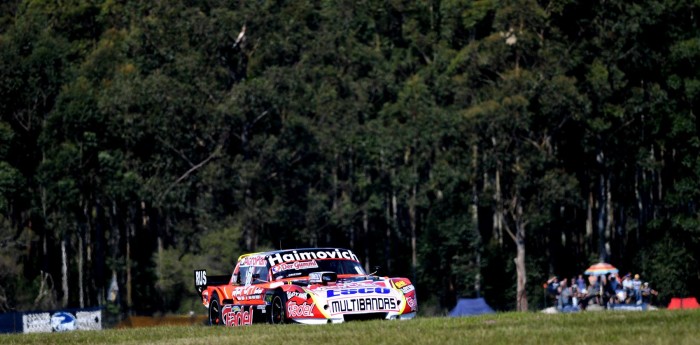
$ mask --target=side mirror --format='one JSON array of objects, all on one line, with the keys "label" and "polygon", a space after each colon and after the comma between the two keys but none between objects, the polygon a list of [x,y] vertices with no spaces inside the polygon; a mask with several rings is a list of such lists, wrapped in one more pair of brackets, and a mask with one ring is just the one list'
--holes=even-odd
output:
[{"label": "side mirror", "polygon": [[376,266],[373,266],[373,272],[369,274],[372,275],[376,275],[376,274],[381,268],[382,267],[378,265],[374,265]]},{"label": "side mirror", "polygon": [[311,272],[309,275],[309,283],[314,284],[320,284],[327,285],[328,283],[332,283],[337,281],[337,273],[330,271],[324,271],[320,272]]}]

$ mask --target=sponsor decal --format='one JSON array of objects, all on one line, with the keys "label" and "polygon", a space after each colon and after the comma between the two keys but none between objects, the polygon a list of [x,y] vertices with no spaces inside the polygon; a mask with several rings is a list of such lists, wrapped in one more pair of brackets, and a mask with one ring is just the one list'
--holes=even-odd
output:
[{"label": "sponsor decal", "polygon": [[415,287],[411,284],[411,285],[404,286],[401,290],[404,294],[411,293],[409,292],[415,291]]},{"label": "sponsor decal", "polygon": [[32,313],[30,314],[22,314],[23,324],[23,329],[24,333],[52,332],[51,323],[51,317],[49,313]]},{"label": "sponsor decal", "polygon": [[74,313],[65,311],[34,313],[22,314],[23,328],[23,333],[53,332],[60,332],[78,330],[97,330],[101,329],[101,311],[97,310],[91,311],[78,311]]},{"label": "sponsor decal", "polygon": [[260,255],[255,255],[257,256],[249,256],[242,259],[241,259],[239,267],[266,267],[266,261],[264,256]]},{"label": "sponsor decal", "polygon": [[245,296],[244,300],[262,300],[263,298],[261,294],[257,294],[255,295],[251,295]]},{"label": "sponsor decal", "polygon": [[377,287],[366,287],[364,288],[353,288],[337,290],[327,290],[327,298],[333,298],[333,297],[350,295],[359,294],[390,294],[391,289],[387,288]]},{"label": "sponsor decal", "polygon": [[647,309],[647,305],[645,304],[635,305],[617,304],[613,304],[609,306],[610,310],[614,310],[635,311],[643,311]]},{"label": "sponsor decal", "polygon": [[356,298],[342,299],[330,301],[331,311],[331,315],[334,315],[344,313],[353,313],[383,311],[398,311],[398,303],[396,299],[388,297],[367,297],[365,298],[360,297]]},{"label": "sponsor decal", "polygon": [[82,330],[98,330],[102,329],[101,324],[101,311],[90,311],[84,312],[79,310],[76,314],[77,321],[76,322],[77,329]]},{"label": "sponsor decal", "polygon": [[76,318],[73,314],[66,312],[55,312],[51,317],[51,325],[52,331],[57,332],[71,331],[76,329]]},{"label": "sponsor decal", "polygon": [[225,326],[234,326],[251,325],[253,317],[253,306],[247,307],[249,308],[244,307],[228,305],[224,305],[222,309],[222,316]]},{"label": "sponsor decal", "polygon": [[374,282],[370,280],[365,280],[367,281],[354,282],[350,282],[342,283],[339,287],[346,288],[351,288],[370,287],[385,287],[386,285],[385,283],[380,281],[378,282]]},{"label": "sponsor decal", "polygon": [[417,308],[417,304],[416,301],[414,297],[406,297],[407,304],[414,312]]},{"label": "sponsor decal", "polygon": [[287,299],[290,300],[294,298],[300,298],[305,300],[308,299],[308,294],[305,292],[289,291],[285,294],[287,294]]},{"label": "sponsor decal", "polygon": [[195,285],[198,286],[202,286],[207,285],[207,281],[206,272],[205,270],[196,270],[195,273]]},{"label": "sponsor decal", "polygon": [[338,290],[338,289],[361,288],[369,288],[373,289],[377,287],[384,287],[387,285],[382,282],[363,281],[359,282],[344,282],[338,283],[333,286],[316,286],[311,289],[315,292],[324,291],[333,289]]},{"label": "sponsor decal", "polygon": [[292,302],[287,305],[288,316],[291,318],[306,317],[313,317],[313,310],[314,304],[309,305],[305,302],[300,305]]},{"label": "sponsor decal", "polygon": [[244,286],[240,287],[237,287],[232,291],[232,295],[237,297],[240,296],[245,295],[249,295],[262,294],[263,292],[263,288],[254,286]]},{"label": "sponsor decal", "polygon": [[285,271],[290,270],[299,270],[313,268],[317,268],[319,267],[315,259],[310,261],[298,261],[291,263],[282,263],[278,265],[272,267],[272,273],[274,274]]},{"label": "sponsor decal", "polygon": [[397,287],[395,288],[399,288],[399,289],[407,285],[408,284],[404,281],[399,281],[394,284]]},{"label": "sponsor decal", "polygon": [[295,250],[283,254],[279,253],[269,255],[267,259],[270,265],[273,266],[286,262],[301,261],[309,261],[319,259],[345,259],[359,262],[358,258],[351,250],[345,250],[335,249],[333,250],[319,250],[299,251]]}]

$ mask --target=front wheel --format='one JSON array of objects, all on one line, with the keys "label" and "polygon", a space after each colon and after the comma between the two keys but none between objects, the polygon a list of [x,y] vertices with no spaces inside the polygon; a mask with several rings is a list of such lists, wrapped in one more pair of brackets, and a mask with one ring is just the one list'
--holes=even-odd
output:
[{"label": "front wheel", "polygon": [[287,322],[286,315],[286,308],[287,296],[281,291],[276,291],[273,297],[270,308],[270,323],[275,324],[282,324]]},{"label": "front wheel", "polygon": [[211,300],[209,306],[209,324],[212,326],[223,325],[223,321],[220,300],[218,294],[214,292]]}]

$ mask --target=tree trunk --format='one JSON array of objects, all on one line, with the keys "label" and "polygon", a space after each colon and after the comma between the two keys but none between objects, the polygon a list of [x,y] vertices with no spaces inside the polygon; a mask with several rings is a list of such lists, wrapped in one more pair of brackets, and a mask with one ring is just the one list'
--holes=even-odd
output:
[{"label": "tree trunk", "polygon": [[245,250],[249,252],[254,250],[253,245],[254,230],[253,227],[254,227],[251,214],[255,212],[254,203],[252,199],[252,192],[250,187],[246,187],[244,194],[244,204],[246,208],[246,213],[244,223],[244,230],[243,228],[244,238]]},{"label": "tree trunk", "polygon": [[62,307],[66,307],[68,303],[69,292],[68,281],[68,263],[66,245],[66,238],[65,240],[66,235],[64,233],[61,243],[62,270],[61,268],[62,275],[62,288],[63,292],[62,303]]},{"label": "tree trunk", "polygon": [[369,255],[370,249],[369,249],[371,241],[369,237],[369,224],[368,213],[365,205],[362,212],[363,235],[365,244],[364,253],[365,272],[370,272],[370,259]]},{"label": "tree trunk", "polygon": [[[348,190],[348,196],[347,201],[348,199],[351,204],[353,200],[353,190],[355,181],[353,180],[354,172],[354,168],[353,159],[354,151],[352,147],[349,148],[348,163],[348,174],[350,181],[351,186]],[[355,249],[355,227],[352,223],[350,226],[350,249],[354,251]]]},{"label": "tree trunk", "polygon": [[[400,236],[401,232],[399,227],[398,206],[398,199],[396,193],[396,191],[392,189],[391,202],[392,218],[392,225],[393,229],[395,229],[397,236]],[[389,266],[386,268],[389,269]],[[392,170],[392,174],[393,176],[393,172]]]},{"label": "tree trunk", "polygon": [[125,256],[126,276],[126,302],[127,308],[131,308],[133,304],[132,297],[132,276],[131,265],[132,267],[131,258],[131,239],[134,235],[134,225],[130,222],[127,228],[126,235],[126,252]]},{"label": "tree trunk", "polygon": [[417,259],[417,254],[416,231],[416,201],[417,188],[415,184],[412,187],[411,198],[409,202],[409,216],[411,236],[411,259],[412,257],[411,265],[414,282],[416,277]]},{"label": "tree trunk", "polygon": [[[87,276],[85,280],[87,284],[85,305],[94,306],[97,301],[91,298],[91,297],[96,289],[97,284],[95,280],[94,269],[95,262],[92,256],[94,252],[93,247],[93,227],[95,223],[95,219],[91,218],[88,218],[84,244],[85,254],[85,272]],[[95,206],[91,206],[92,210],[96,214]]]},{"label": "tree trunk", "polygon": [[392,243],[391,238],[392,229],[391,203],[391,198],[388,192],[385,196],[385,218],[386,226],[384,247],[385,267],[387,272],[392,272],[391,267],[391,247]]},{"label": "tree trunk", "polygon": [[481,250],[482,244],[479,225],[478,205],[479,201],[477,185],[478,167],[478,145],[472,145],[473,152],[472,159],[472,174],[471,178],[472,188],[472,203],[471,207],[472,221],[472,225],[474,233],[476,245],[475,246],[476,250],[475,257],[476,273],[474,279],[474,287],[477,298],[481,296],[481,276],[480,272],[481,266]]},{"label": "tree trunk", "polygon": [[523,221],[523,213],[522,206],[518,203],[516,207],[516,251],[517,249],[515,263],[517,275],[517,288],[516,292],[517,296],[517,311],[528,311],[528,303],[526,287],[527,285],[527,278],[525,260],[525,240],[526,238],[525,225]]},{"label": "tree trunk", "polygon": [[605,185],[605,176],[601,173],[599,177],[599,193],[598,216],[597,228],[598,238],[598,246],[599,262],[607,262],[606,247],[606,225],[607,195]]},{"label": "tree trunk", "polygon": [[526,291],[527,278],[526,274],[525,257],[525,237],[524,230],[518,229],[516,231],[517,240],[516,245],[517,250],[515,262],[517,274],[517,311],[528,311],[528,303]]},{"label": "tree trunk", "polygon": [[609,260],[611,255],[611,241],[613,241],[613,235],[614,213],[612,200],[611,185],[609,176],[606,180],[606,217],[605,232],[606,236],[605,241],[605,248],[606,260]]},{"label": "tree trunk", "polygon": [[[49,272],[49,263],[47,243],[48,221],[47,223],[44,224],[42,233],[41,237],[42,245],[42,272]],[[41,203],[42,211],[42,219],[46,222],[48,218],[47,219],[46,194],[46,190],[40,186]],[[43,164],[43,158],[42,161]]]},{"label": "tree trunk", "polygon": [[497,240],[500,247],[504,246],[503,245],[503,222],[504,216],[502,206],[502,199],[500,179],[500,162],[499,167],[496,171],[495,176],[495,187],[494,200],[497,207],[494,214],[493,229],[493,235]]},{"label": "tree trunk", "polygon": [[640,167],[637,167],[635,177],[635,197],[637,202],[638,214],[638,218],[637,220],[638,224],[636,232],[636,241],[638,245],[640,238],[640,232],[644,229],[645,223],[645,218],[644,211],[645,213],[644,201],[642,197],[643,192],[641,183],[640,182],[640,177],[643,173]]},{"label": "tree trunk", "polygon": [[[339,185],[338,169],[339,161],[339,157],[338,153],[334,153],[334,158],[332,170],[332,177],[333,175],[332,182],[333,185],[332,190],[332,206],[331,213],[335,215],[337,211],[338,213],[339,203],[339,198],[340,192],[338,187]],[[331,243],[332,240],[330,231],[325,231],[326,235],[325,242],[326,244]]]},{"label": "tree trunk", "polygon": [[627,242],[626,235],[626,221],[627,221],[624,207],[620,207],[617,209],[618,219],[615,224],[616,234],[616,242],[617,258],[624,258],[626,253],[625,250]]},{"label": "tree trunk", "polygon": [[662,145],[659,149],[659,156],[658,160],[653,160],[658,164],[659,168],[655,170],[656,179],[657,183],[657,199],[660,204],[663,199],[663,187],[664,183],[663,181],[664,177],[663,172],[665,160],[664,159],[665,151]]},{"label": "tree trunk", "polygon": [[79,298],[79,302],[80,308],[84,308],[85,304],[84,301],[83,270],[84,265],[83,256],[83,248],[84,244],[83,237],[83,231],[81,230],[79,231],[78,242],[78,276]]},{"label": "tree trunk", "polygon": [[588,249],[592,247],[593,229],[593,208],[595,202],[592,189],[589,193],[587,208],[586,228],[585,237],[585,241],[581,241],[583,247],[581,248],[582,252],[587,253]]}]

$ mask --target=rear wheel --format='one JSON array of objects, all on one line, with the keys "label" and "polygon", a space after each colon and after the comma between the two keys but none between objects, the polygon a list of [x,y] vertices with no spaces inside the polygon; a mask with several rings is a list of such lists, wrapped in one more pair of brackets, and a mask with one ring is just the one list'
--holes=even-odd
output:
[{"label": "rear wheel", "polygon": [[284,292],[280,291],[276,291],[272,299],[270,311],[270,323],[275,324],[282,324],[287,322],[286,313],[286,307],[287,297]]},{"label": "rear wheel", "polygon": [[209,306],[209,324],[213,326],[218,325],[223,325],[223,321],[222,317],[220,300],[218,294],[214,292],[211,300]]}]

